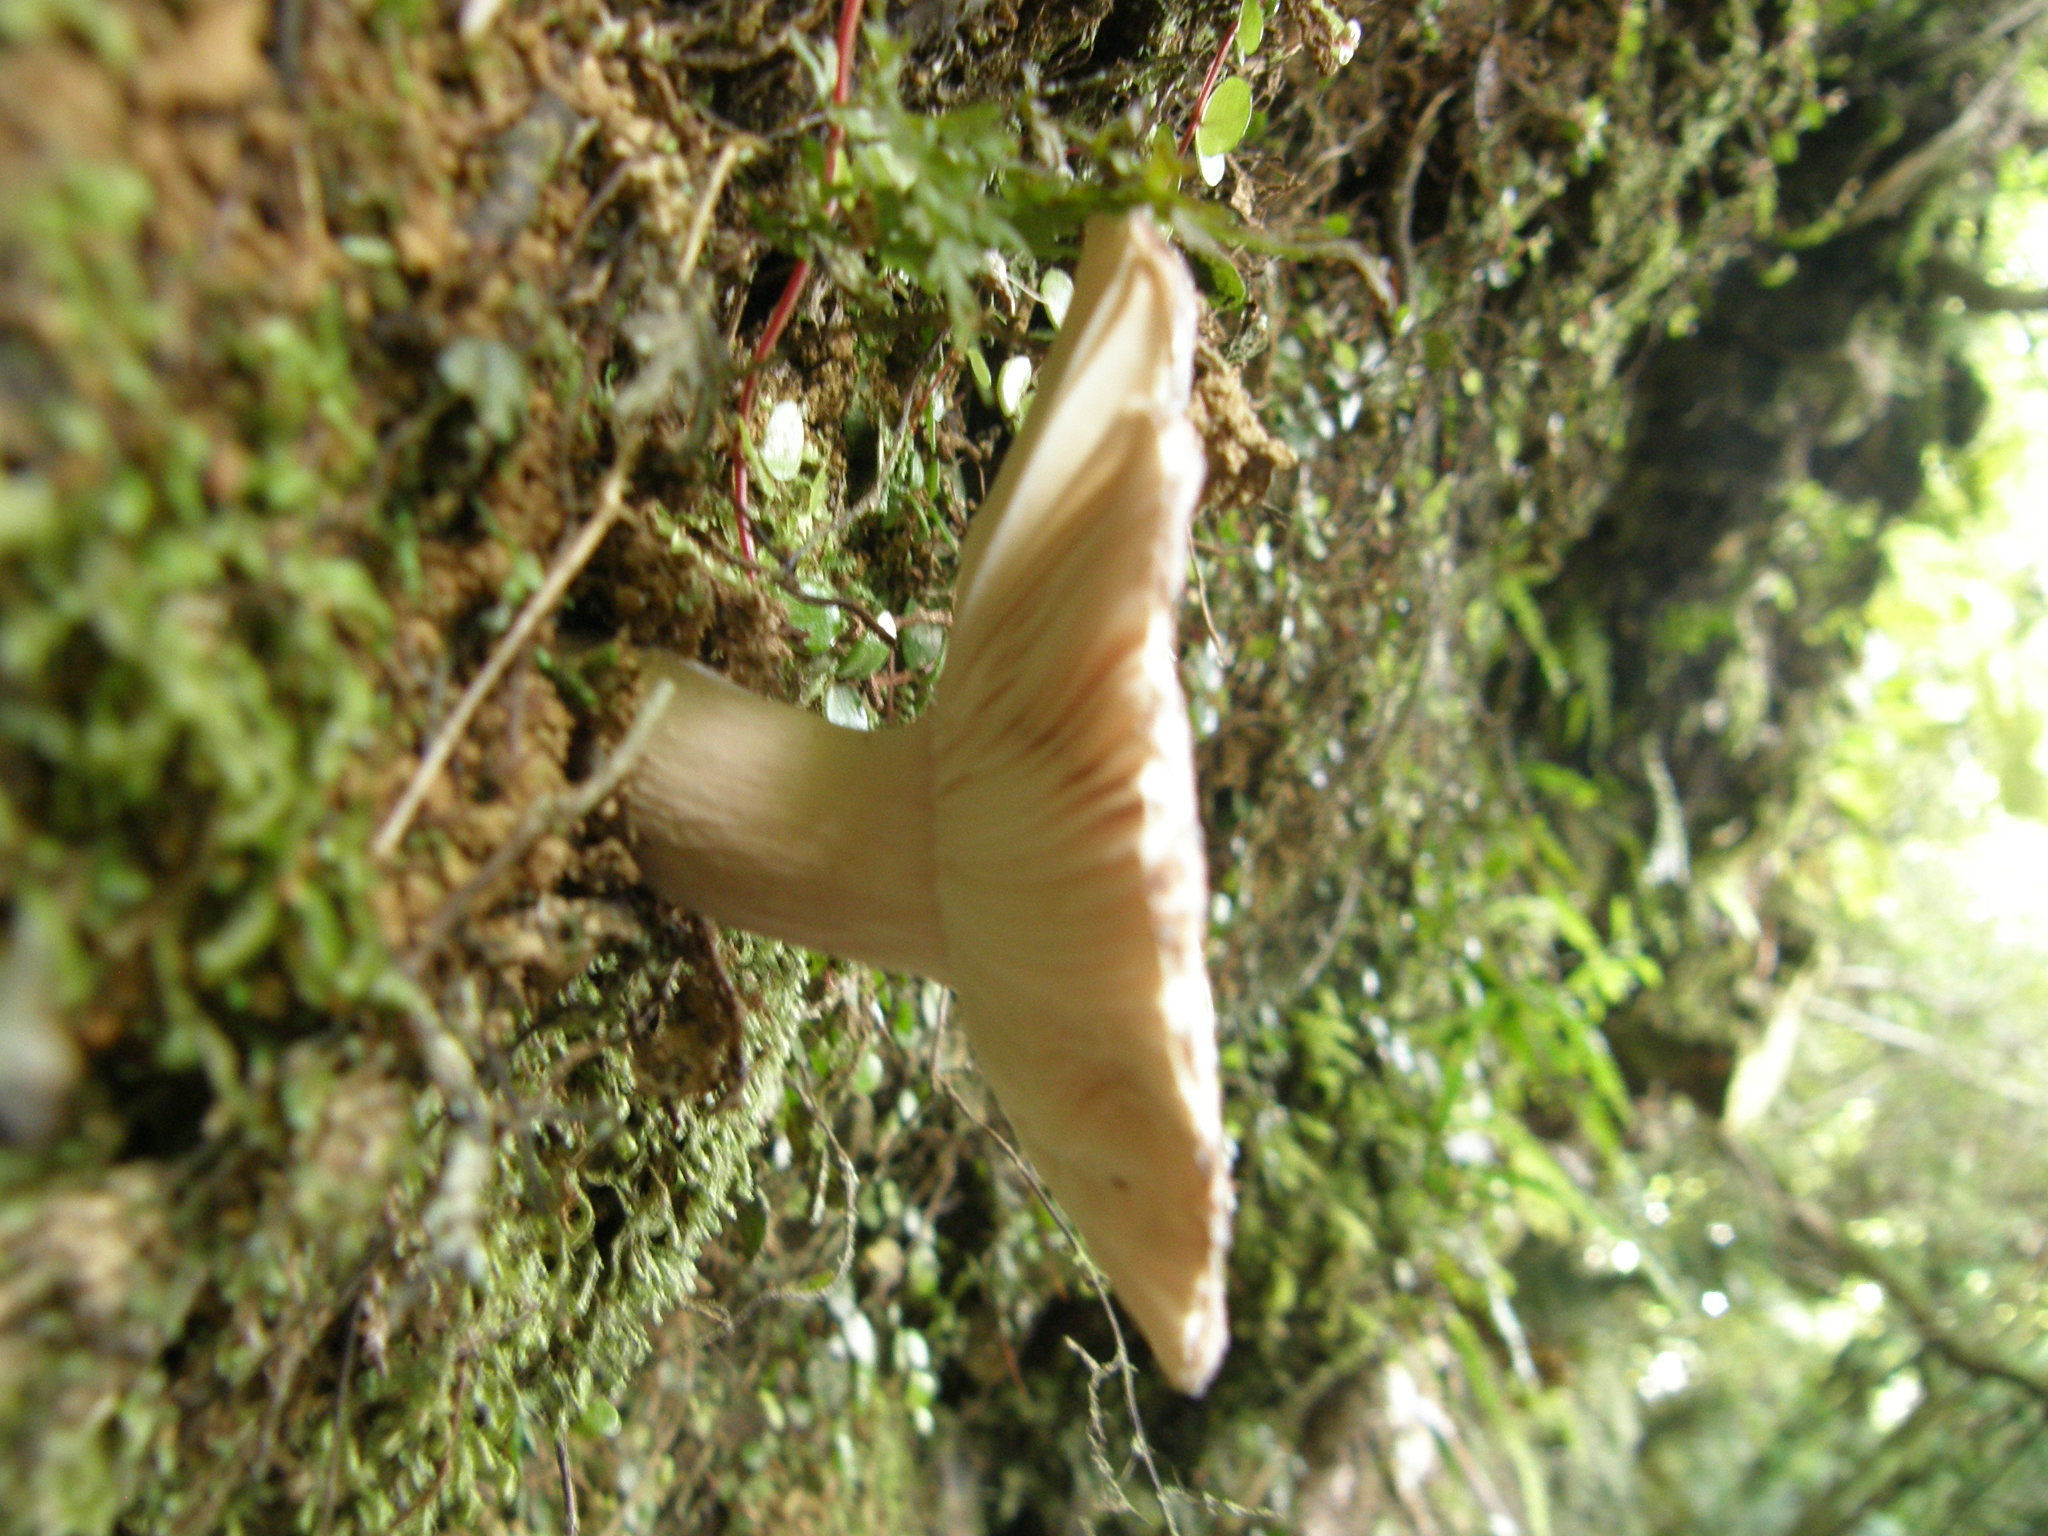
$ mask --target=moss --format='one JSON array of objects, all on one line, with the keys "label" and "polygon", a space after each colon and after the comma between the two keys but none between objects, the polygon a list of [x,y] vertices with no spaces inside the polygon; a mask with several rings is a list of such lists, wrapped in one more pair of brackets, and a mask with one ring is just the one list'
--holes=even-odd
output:
[{"label": "moss", "polygon": [[[242,128],[152,183],[129,158],[162,144],[171,120],[113,114],[88,154],[74,144],[75,97],[52,115],[44,143],[7,143],[6,516],[0,539],[0,911],[10,916],[8,1005],[61,1047],[33,1102],[10,1100],[10,1124],[54,1132],[0,1160],[0,1221],[7,1225],[0,1526],[48,1531],[267,1529],[277,1521],[428,1529],[502,1505],[530,1458],[619,1397],[648,1350],[647,1331],[688,1293],[697,1255],[750,1185],[750,1153],[774,1115],[809,973],[785,955],[743,944],[749,1073],[716,1108],[685,1078],[649,1087],[638,1074],[658,988],[715,966],[697,941],[581,910],[539,952],[533,986],[454,984],[416,958],[392,881],[365,850],[399,719],[386,656],[414,637],[426,583],[393,582],[413,533],[393,512],[393,376],[363,330],[385,269],[331,269],[332,247],[275,241],[262,226],[193,227],[201,182],[226,176],[263,198],[294,147],[261,86],[248,85]],[[68,87],[90,68],[64,30],[95,13],[25,28],[42,52],[8,59],[8,89],[26,92],[38,64]],[[399,76],[330,129],[407,121]],[[554,326],[533,355],[558,378],[584,362]],[[137,24],[155,47],[175,47],[179,18],[143,10]],[[376,50],[345,42],[337,59],[373,71]],[[523,420],[493,420],[476,410],[500,448]],[[444,871],[421,889],[431,906],[452,883]],[[407,499],[433,490],[416,465]]]}]

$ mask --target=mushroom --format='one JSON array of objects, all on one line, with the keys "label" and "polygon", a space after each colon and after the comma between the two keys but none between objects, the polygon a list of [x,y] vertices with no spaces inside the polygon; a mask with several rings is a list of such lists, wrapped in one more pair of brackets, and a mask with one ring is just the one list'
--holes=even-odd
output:
[{"label": "mushroom", "polygon": [[1028,1155],[1177,1388],[1198,1395],[1214,1376],[1227,1343],[1223,1271],[1233,1203],[1220,1110],[1213,1004],[1202,956],[1208,901],[1186,705],[1176,671],[1175,620],[1204,455],[1187,418],[1198,302],[1184,266],[1143,212],[1090,222],[1070,309],[1041,374],[1038,397],[963,545],[948,659],[928,707],[912,726],[861,733],[753,696],[696,664],[655,658],[678,692],[627,783],[628,808],[643,876],[664,897],[731,925],[952,986],[976,1057]]}]

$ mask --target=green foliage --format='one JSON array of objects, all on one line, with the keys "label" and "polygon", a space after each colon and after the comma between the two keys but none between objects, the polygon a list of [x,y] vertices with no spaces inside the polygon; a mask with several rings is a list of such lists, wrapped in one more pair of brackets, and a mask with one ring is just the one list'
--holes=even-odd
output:
[{"label": "green foliage", "polygon": [[[1188,168],[1174,151],[1171,136],[1126,116],[1093,130],[1053,116],[1029,98],[1020,112],[990,101],[934,112],[904,102],[907,54],[886,28],[869,27],[852,102],[825,110],[845,134],[837,177],[827,181],[823,145],[806,146],[809,175],[795,218],[784,232],[817,252],[837,287],[857,301],[886,313],[899,309],[898,293],[921,295],[944,308],[952,341],[982,376],[989,370],[973,343],[984,327],[982,292],[995,266],[1028,283],[1034,264],[1071,260],[1088,217],[1146,203],[1216,260],[1220,243],[1247,239],[1233,213],[1182,189]],[[1250,89],[1233,76],[1221,111],[1234,114],[1233,146],[1249,121]],[[826,61],[807,52],[819,98],[829,102],[832,81]],[[763,210],[769,228],[783,228],[771,212]]]},{"label": "green foliage", "polygon": [[[388,573],[410,531],[371,509],[378,409],[360,385],[359,333],[341,294],[241,311],[249,295],[193,288],[162,236],[151,184],[126,165],[59,160],[0,207],[0,247],[37,337],[7,354],[44,384],[8,419],[10,466],[0,484],[0,1068],[9,1118],[0,1163],[0,1531],[268,1529],[284,1506],[338,1529],[439,1530],[498,1508],[560,1436],[603,1434],[660,1318],[689,1294],[698,1255],[751,1185],[752,1153],[780,1098],[807,969],[773,947],[738,947],[758,1017],[746,1081],[726,1105],[665,1102],[640,1081],[632,1023],[688,963],[667,951],[614,949],[538,1016],[485,1024],[474,990],[429,999],[389,949],[375,909],[394,877],[366,855],[376,763],[393,750],[378,665],[395,633]],[[527,366],[504,342],[478,339],[443,351],[439,373],[497,447],[523,432]],[[60,1046],[48,1079],[20,1071],[46,1042]]]},{"label": "green foliage", "polygon": [[[366,915],[367,870],[352,856],[333,792],[381,721],[374,694],[354,655],[388,631],[389,611],[363,567],[326,549],[296,521],[366,464],[338,312],[263,320],[238,341],[232,358],[244,460],[231,499],[209,489],[225,454],[211,416],[164,394],[149,358],[166,318],[137,284],[136,240],[149,206],[147,189],[122,171],[77,167],[21,201],[15,212],[22,245],[50,294],[49,322],[78,344],[71,380],[41,402],[41,428],[66,454],[65,490],[34,468],[10,476],[0,568],[0,664],[9,686],[0,713],[0,751],[9,763],[7,813],[0,817],[0,899],[27,902],[51,955],[63,1007],[93,1002],[110,970],[144,964],[160,1006],[147,1033],[165,1060],[233,1073],[216,1030],[271,977],[288,977],[289,999],[312,1008],[365,997],[384,965]],[[135,954],[138,920],[149,944]]]},{"label": "green foliage", "polygon": [[1203,114],[1196,136],[1197,152],[1206,157],[1222,156],[1235,149],[1243,139],[1252,117],[1252,95],[1250,86],[1242,78],[1232,75],[1219,82]]}]

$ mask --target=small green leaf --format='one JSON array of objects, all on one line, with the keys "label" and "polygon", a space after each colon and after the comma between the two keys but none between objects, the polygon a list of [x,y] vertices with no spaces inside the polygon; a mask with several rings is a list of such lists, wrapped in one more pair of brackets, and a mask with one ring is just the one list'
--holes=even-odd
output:
[{"label": "small green leaf", "polygon": [[1231,262],[1218,255],[1197,252],[1197,258],[1212,290],[1215,307],[1223,312],[1240,308],[1247,300],[1248,290],[1242,276]]},{"label": "small green leaf", "polygon": [[1237,50],[1241,58],[1249,58],[1256,53],[1263,39],[1264,18],[1260,0],[1242,0],[1236,42]]},{"label": "small green leaf", "polygon": [[887,665],[891,657],[891,649],[886,640],[876,634],[866,634],[852,647],[837,669],[835,674],[839,679],[849,681],[862,679],[872,675]]},{"label": "small green leaf", "polygon": [[757,1195],[742,1202],[735,1215],[733,1230],[733,1242],[742,1261],[749,1262],[759,1254],[765,1242],[768,1226],[768,1210],[761,1198]]},{"label": "small green leaf", "polygon": [[978,347],[970,344],[966,347],[966,358],[980,395],[985,402],[992,402],[994,386],[991,372]]},{"label": "small green leaf", "polygon": [[1773,289],[1784,286],[1796,275],[1799,269],[1799,258],[1791,252],[1784,252],[1758,275],[1758,280],[1764,288]]},{"label": "small green leaf", "polygon": [[501,443],[511,442],[517,435],[525,412],[527,389],[526,369],[518,354],[500,341],[466,336],[451,343],[438,357],[437,368],[446,387],[470,402],[479,424],[491,438]]},{"label": "small green leaf", "polygon": [[808,647],[814,654],[821,653],[835,644],[843,626],[843,616],[837,607],[827,604],[812,604],[789,596],[783,600],[791,623],[804,637]]},{"label": "small green leaf", "polygon": [[1251,120],[1252,95],[1249,83],[1234,75],[1225,78],[1217,87],[1203,115],[1196,137],[1196,149],[1203,156],[1220,156],[1228,153],[1240,143]]},{"label": "small green leaf", "polygon": [[342,236],[336,243],[342,254],[359,265],[385,269],[396,269],[399,265],[399,255],[391,242],[379,236],[358,234]]},{"label": "small green leaf", "polygon": [[577,1427],[584,1435],[601,1438],[610,1438],[618,1433],[622,1420],[618,1409],[609,1401],[600,1398],[591,1400],[585,1404],[579,1418]]},{"label": "small green leaf", "polygon": [[0,477],[0,550],[28,547],[58,527],[56,496],[47,481],[24,474]]},{"label": "small green leaf", "polygon": [[905,664],[910,670],[922,672],[928,670],[937,664],[943,654],[947,634],[941,626],[920,624],[907,627],[902,633],[901,644]]}]

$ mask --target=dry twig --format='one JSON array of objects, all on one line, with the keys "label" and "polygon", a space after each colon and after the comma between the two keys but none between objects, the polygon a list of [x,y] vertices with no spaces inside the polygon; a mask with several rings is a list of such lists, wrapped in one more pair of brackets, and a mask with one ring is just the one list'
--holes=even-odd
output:
[{"label": "dry twig", "polygon": [[622,444],[615,462],[600,486],[597,509],[581,531],[557,557],[538,590],[531,597],[432,739],[407,787],[371,842],[370,851],[374,859],[387,860],[397,849],[441,769],[445,766],[479,707],[517,659],[543,619],[551,613],[625,509],[624,487],[641,443],[637,435]]},{"label": "dry twig", "polygon": [[1412,306],[1416,296],[1416,258],[1412,232],[1414,204],[1420,178],[1433,137],[1436,119],[1455,93],[1454,87],[1446,86],[1438,91],[1424,108],[1413,133],[1399,190],[1394,234],[1399,264],[1401,299]]},{"label": "dry twig", "polygon": [[664,679],[654,684],[628,732],[602,767],[582,782],[535,805],[481,868],[449,896],[406,961],[413,972],[443,945],[484,894],[520,861],[542,837],[581,821],[616,790],[647,747],[653,731],[675,691],[673,683]]}]

